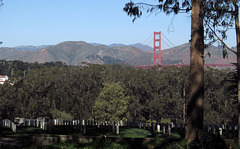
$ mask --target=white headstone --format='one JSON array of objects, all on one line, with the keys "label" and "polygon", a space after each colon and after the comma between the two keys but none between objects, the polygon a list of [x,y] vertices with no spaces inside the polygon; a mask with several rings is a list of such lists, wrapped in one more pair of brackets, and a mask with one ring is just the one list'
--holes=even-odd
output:
[{"label": "white headstone", "polygon": [[119,125],[117,125],[116,128],[116,133],[118,136],[119,132]]},{"label": "white headstone", "polygon": [[168,126],[168,134],[170,137],[171,133],[171,128],[169,124]]},{"label": "white headstone", "polygon": [[44,129],[44,123],[46,122],[42,121],[41,124],[41,129],[45,130]]},{"label": "white headstone", "polygon": [[120,126],[123,126],[123,122],[124,121],[120,120]]},{"label": "white headstone", "polygon": [[160,125],[158,123],[157,128],[157,133],[160,133]]},{"label": "white headstone", "polygon": [[43,129],[43,125],[41,124],[44,122],[40,121],[40,128]]},{"label": "white headstone", "polygon": [[163,134],[165,134],[165,126],[163,126]]},{"label": "white headstone", "polygon": [[97,121],[97,127],[100,128],[100,123],[102,122]]},{"label": "white headstone", "polygon": [[173,122],[171,124],[171,128],[174,128],[175,126]]},{"label": "white headstone", "polygon": [[222,128],[219,128],[219,134],[222,135]]},{"label": "white headstone", "polygon": [[16,126],[13,122],[12,124],[12,130],[15,134],[16,132]]},{"label": "white headstone", "polygon": [[208,132],[212,129],[210,128],[212,127],[208,126]]},{"label": "white headstone", "polygon": [[84,125],[83,128],[83,134],[86,134],[86,125]]}]

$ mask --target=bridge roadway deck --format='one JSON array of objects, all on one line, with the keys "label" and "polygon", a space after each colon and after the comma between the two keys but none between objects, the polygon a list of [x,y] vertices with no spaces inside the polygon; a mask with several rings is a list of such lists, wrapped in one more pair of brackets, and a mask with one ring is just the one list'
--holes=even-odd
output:
[{"label": "bridge roadway deck", "polygon": [[[232,64],[204,64],[204,66],[213,67],[236,67],[236,65]],[[161,67],[179,67],[188,66],[191,64],[169,64],[165,65],[161,65]],[[136,69],[148,69],[154,66],[155,65],[144,65],[140,66],[135,66]]]}]

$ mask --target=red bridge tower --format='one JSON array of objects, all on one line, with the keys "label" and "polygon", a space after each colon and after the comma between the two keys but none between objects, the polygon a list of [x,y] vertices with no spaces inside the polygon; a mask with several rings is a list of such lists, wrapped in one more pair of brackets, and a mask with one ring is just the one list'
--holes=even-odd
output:
[{"label": "red bridge tower", "polygon": [[158,64],[161,65],[161,32],[154,32],[154,46],[153,50],[154,48],[153,55],[153,65],[156,65],[156,59],[158,59]]}]

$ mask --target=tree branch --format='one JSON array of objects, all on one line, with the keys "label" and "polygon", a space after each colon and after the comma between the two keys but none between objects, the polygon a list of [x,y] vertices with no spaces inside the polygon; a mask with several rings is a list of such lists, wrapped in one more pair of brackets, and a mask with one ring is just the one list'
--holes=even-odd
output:
[{"label": "tree branch", "polygon": [[[155,7],[159,9],[161,5],[162,4],[156,4],[156,5],[142,2],[137,3],[133,4],[139,7],[142,6],[143,7],[144,6],[151,7]],[[185,9],[179,8],[178,10],[182,12],[190,11],[188,10],[190,9]],[[168,7],[166,8],[172,9],[175,7]]]},{"label": "tree branch", "polygon": [[216,33],[208,24],[209,29],[210,29],[214,34],[218,39],[227,49],[236,54],[238,53],[232,49],[226,45],[226,44]]}]

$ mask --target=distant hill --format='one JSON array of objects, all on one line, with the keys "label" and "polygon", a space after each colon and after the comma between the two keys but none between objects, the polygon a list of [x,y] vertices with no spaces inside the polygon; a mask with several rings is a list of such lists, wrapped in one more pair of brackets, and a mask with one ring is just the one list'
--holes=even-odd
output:
[{"label": "distant hill", "polygon": [[0,57],[1,59],[5,59],[12,55],[13,54],[15,54],[18,50],[14,48],[2,47],[4,48],[0,48]]},{"label": "distant hill", "polygon": [[[170,49],[163,50],[161,53],[162,55],[162,64],[190,64],[190,44],[188,43],[184,44],[183,44]],[[227,53],[229,53],[228,58],[226,58],[224,59],[222,55],[222,49],[214,46],[210,46],[210,47],[206,49],[204,53],[205,53],[204,58],[206,64],[227,64],[236,63],[236,55],[230,52]]]},{"label": "distant hill", "polygon": [[108,47],[113,47],[122,46],[126,46],[126,45],[118,43],[116,43],[108,45]]},{"label": "distant hill", "polygon": [[[111,47],[126,46],[130,46],[141,49],[141,50],[148,51],[153,51],[153,48],[147,45],[144,45],[139,43],[127,45],[119,43],[113,43],[115,44],[105,45],[106,46]],[[104,44],[96,43],[90,43],[90,44],[95,46],[102,45]]]},{"label": "distant hill", "polygon": [[[8,48],[6,47],[0,48],[0,59],[11,60],[19,60],[27,62],[35,62],[42,63],[54,61],[60,61],[64,62],[69,65],[79,65],[83,62],[92,63],[102,64],[125,63],[132,65],[152,65],[153,54],[152,49],[147,47],[143,48],[144,50],[140,49],[141,44],[129,45],[115,44],[115,46],[109,46],[101,44],[93,43],[90,44],[83,41],[67,41],[58,44],[54,46],[45,46],[37,51],[31,50],[30,46],[24,50],[20,50],[17,48]],[[162,64],[190,64],[190,44],[183,44],[170,49],[162,50]],[[205,50],[205,54],[204,58],[206,63],[219,64],[228,64],[236,62],[236,56],[233,54],[229,54],[228,59],[222,59],[222,50],[216,47],[212,46]],[[212,54],[209,58],[208,53]]]},{"label": "distant hill", "polygon": [[[60,61],[64,62],[69,65],[78,65],[82,62],[105,64],[120,63],[121,61],[137,52],[141,53],[135,57],[137,58],[130,61],[129,60],[129,64],[136,65],[142,65],[146,63],[151,65],[151,56],[152,54],[131,46],[123,46],[109,47],[104,45],[96,44],[96,46],[87,43],[83,41],[69,41],[63,42],[58,44],[54,46],[47,46],[41,49],[35,51],[31,50],[19,50],[15,48],[0,48],[0,59],[11,60],[19,60],[29,62],[36,62],[41,63],[55,61]],[[146,60],[138,60],[146,57],[147,54],[149,58]]]},{"label": "distant hill", "polygon": [[147,51],[153,51],[153,48],[147,45],[142,45],[144,44],[136,43],[138,44],[133,44],[129,46],[133,46],[140,49]]},{"label": "distant hill", "polygon": [[18,50],[30,50],[34,51],[44,48],[48,46],[54,46],[52,45],[47,45],[35,46],[30,45],[26,46],[20,46],[12,47]]}]

